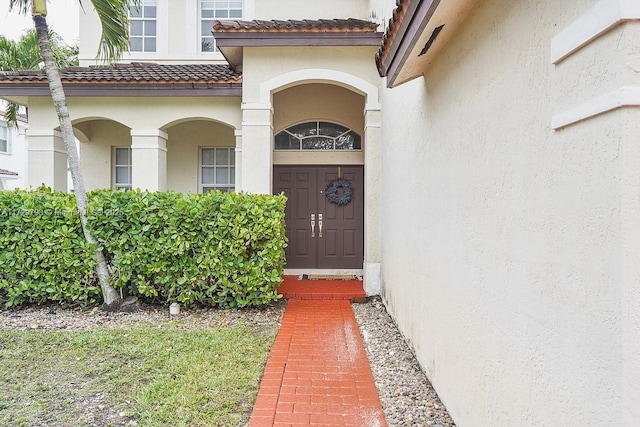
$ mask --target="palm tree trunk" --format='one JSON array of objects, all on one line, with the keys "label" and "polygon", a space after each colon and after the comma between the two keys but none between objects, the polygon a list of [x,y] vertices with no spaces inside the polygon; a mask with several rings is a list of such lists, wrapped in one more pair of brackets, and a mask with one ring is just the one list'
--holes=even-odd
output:
[{"label": "palm tree trunk", "polygon": [[[58,116],[74,188],[74,191],[84,236],[88,242],[97,245],[97,241],[92,235],[87,226],[87,197],[83,179],[80,169],[79,160],[65,95],[58,69],[55,63],[49,40],[49,32],[45,14],[36,13],[34,7],[33,19],[38,36],[39,45],[45,66],[45,70],[48,80],[54,106]],[[97,249],[95,253],[97,258],[96,272],[104,299],[103,309],[108,310],[116,310],[120,307],[121,299],[117,292],[110,284],[110,275],[106,260],[101,250]]]}]

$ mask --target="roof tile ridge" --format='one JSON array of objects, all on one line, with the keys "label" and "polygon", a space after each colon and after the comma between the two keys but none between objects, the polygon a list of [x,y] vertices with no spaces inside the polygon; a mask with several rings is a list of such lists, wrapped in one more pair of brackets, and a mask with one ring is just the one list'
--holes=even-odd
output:
[{"label": "roof tile ridge", "polygon": [[400,25],[399,21],[402,21],[402,19],[407,12],[408,6],[411,0],[396,0],[396,7],[393,11],[392,16],[389,20],[379,48],[375,55],[375,61],[379,71],[379,73],[382,77],[383,72],[382,68],[388,54],[390,46],[393,42],[397,34],[398,29]]}]

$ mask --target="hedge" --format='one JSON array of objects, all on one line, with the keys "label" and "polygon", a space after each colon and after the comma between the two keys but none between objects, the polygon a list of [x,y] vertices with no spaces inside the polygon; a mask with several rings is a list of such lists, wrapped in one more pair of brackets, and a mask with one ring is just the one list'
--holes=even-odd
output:
[{"label": "hedge", "polygon": [[[113,284],[127,295],[135,295],[147,301],[165,303],[178,302],[186,306],[205,305],[234,308],[261,305],[278,299],[277,288],[281,282],[285,258],[284,196],[256,195],[214,192],[196,195],[171,192],[154,192],[100,190],[89,193],[88,217],[89,225],[111,267]],[[0,192],[0,303],[8,307],[34,303],[88,306],[102,303],[102,296],[94,272],[95,261],[92,247],[84,240],[73,195],[42,188],[31,192],[18,190]]]}]

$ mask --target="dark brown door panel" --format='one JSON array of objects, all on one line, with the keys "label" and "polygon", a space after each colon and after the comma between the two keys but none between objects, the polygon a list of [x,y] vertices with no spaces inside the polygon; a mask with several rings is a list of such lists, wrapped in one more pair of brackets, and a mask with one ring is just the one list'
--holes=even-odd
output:
[{"label": "dark brown door panel", "polygon": [[[289,245],[286,251],[288,268],[323,268],[327,269],[344,268],[362,268],[364,256],[364,171],[362,166],[274,166],[274,194],[284,192],[288,199],[286,210],[286,222]],[[329,202],[325,196],[325,189],[337,179],[339,170],[341,177],[350,182],[353,191],[351,201],[345,205],[339,205]],[[316,226],[312,228],[312,218]],[[322,230],[319,229],[322,220]]]}]

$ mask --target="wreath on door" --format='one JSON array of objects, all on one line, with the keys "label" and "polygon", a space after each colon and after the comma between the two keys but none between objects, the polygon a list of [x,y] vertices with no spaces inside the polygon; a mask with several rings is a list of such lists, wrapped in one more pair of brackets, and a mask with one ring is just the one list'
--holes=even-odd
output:
[{"label": "wreath on door", "polygon": [[[353,190],[351,189],[350,182],[344,179],[337,179],[331,184],[326,188],[326,198],[332,203],[339,205],[346,205],[351,201]],[[340,196],[340,189],[342,189],[342,193]]]}]

